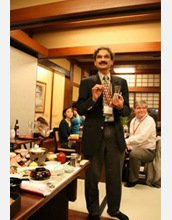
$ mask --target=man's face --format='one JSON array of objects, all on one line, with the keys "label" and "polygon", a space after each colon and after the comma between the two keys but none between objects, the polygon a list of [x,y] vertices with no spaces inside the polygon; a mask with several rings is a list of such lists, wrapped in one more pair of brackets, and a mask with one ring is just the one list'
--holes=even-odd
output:
[{"label": "man's face", "polygon": [[137,105],[135,109],[135,113],[137,118],[140,119],[146,115],[147,114],[147,110],[146,105]]},{"label": "man's face", "polygon": [[112,61],[109,53],[107,50],[101,49],[103,50],[100,50],[97,54],[95,62],[94,60],[94,65],[96,66],[98,70],[109,70],[110,68],[113,64],[113,59]]}]

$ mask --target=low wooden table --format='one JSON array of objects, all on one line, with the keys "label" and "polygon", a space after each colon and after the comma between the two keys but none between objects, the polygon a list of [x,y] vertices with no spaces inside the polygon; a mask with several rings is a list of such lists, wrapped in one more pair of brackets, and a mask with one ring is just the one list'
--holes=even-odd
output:
[{"label": "low wooden table", "polygon": [[49,148],[49,145],[53,145],[51,151],[54,151],[54,138],[47,138],[45,139],[41,137],[38,138],[28,139],[11,138],[10,139],[10,144],[13,144],[17,146],[17,148],[21,148],[22,144],[26,150],[27,149],[26,144],[30,144],[30,148],[32,148],[32,143],[37,144],[39,145],[41,141],[43,141],[42,144],[42,146],[47,148],[47,145]]},{"label": "low wooden table", "polygon": [[90,163],[88,160],[84,165],[82,165],[80,169],[75,172],[71,173],[67,179],[58,185],[58,187],[53,190],[51,194],[45,197],[25,192],[21,192],[21,205],[20,209],[11,220],[44,220],[68,220],[68,201],[75,201],[76,199],[77,185],[77,179],[80,174],[86,169],[89,167]]},{"label": "low wooden table", "polygon": [[10,138],[10,144],[13,144],[20,148],[21,148],[22,144],[26,150],[26,144],[30,143],[30,148],[32,145],[32,143],[39,140],[39,138],[35,139],[24,139],[14,138]]}]

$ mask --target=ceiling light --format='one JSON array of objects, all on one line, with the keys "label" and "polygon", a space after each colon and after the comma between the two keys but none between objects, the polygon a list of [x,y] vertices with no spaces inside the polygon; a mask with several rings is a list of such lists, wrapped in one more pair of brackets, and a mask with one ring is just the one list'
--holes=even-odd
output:
[{"label": "ceiling light", "polygon": [[135,68],[114,68],[113,71],[114,69],[115,73],[135,73]]}]

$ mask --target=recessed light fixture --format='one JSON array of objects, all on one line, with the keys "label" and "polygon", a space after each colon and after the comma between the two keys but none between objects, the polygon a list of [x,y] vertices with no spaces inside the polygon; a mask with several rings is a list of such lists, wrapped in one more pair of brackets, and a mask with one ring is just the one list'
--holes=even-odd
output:
[{"label": "recessed light fixture", "polygon": [[135,73],[135,68],[114,68],[113,71],[114,69],[115,73]]}]

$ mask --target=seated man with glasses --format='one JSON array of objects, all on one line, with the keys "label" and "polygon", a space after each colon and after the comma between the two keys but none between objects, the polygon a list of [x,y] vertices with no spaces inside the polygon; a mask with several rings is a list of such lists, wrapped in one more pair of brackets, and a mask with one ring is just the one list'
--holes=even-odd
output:
[{"label": "seated man with glasses", "polygon": [[147,107],[147,103],[144,101],[137,101],[134,105],[135,116],[132,120],[130,124],[130,135],[128,139],[126,139],[127,148],[125,153],[129,154],[129,163],[130,169],[129,178],[128,182],[123,186],[127,187],[134,187],[137,183],[139,179],[139,177],[140,167],[142,163],[150,162],[154,159],[155,155],[156,139],[156,125],[154,119],[150,116],[148,114]]}]

